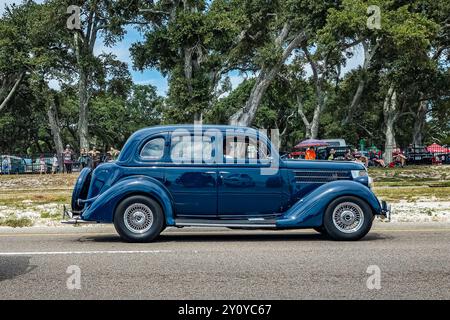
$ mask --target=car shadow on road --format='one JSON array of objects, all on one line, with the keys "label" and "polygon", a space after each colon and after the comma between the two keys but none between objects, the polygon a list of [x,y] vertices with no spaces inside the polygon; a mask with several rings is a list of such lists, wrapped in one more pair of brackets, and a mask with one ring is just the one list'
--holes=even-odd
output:
[{"label": "car shadow on road", "polygon": [[31,257],[27,256],[0,256],[0,282],[5,280],[9,280],[28,273],[35,269],[38,266],[34,265],[31,265],[30,262]]},{"label": "car shadow on road", "polygon": [[[230,230],[230,233],[224,232],[192,232],[192,231],[183,233],[171,232],[162,233],[155,241],[156,243],[173,242],[254,242],[269,241],[267,242],[282,241],[334,241],[325,235],[324,235],[311,231],[311,233],[301,232],[297,233],[289,232],[282,232],[278,231],[271,233],[266,231],[262,233],[248,232],[244,230],[240,232]],[[89,235],[77,240],[83,242],[89,241],[107,243],[110,242],[125,242],[117,235]],[[358,241],[373,241],[386,239],[386,236],[375,232],[367,235]]]}]

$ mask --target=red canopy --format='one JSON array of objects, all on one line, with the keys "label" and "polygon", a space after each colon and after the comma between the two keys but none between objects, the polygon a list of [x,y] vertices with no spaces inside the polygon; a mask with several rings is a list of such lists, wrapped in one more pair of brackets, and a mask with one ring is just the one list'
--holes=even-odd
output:
[{"label": "red canopy", "polygon": [[426,148],[428,152],[435,153],[449,153],[450,151],[448,148],[445,148],[435,143],[432,144]]},{"label": "red canopy", "polygon": [[309,139],[302,141],[293,148],[301,148],[314,147],[322,146],[326,146],[330,145],[328,143],[321,140],[313,139]]}]

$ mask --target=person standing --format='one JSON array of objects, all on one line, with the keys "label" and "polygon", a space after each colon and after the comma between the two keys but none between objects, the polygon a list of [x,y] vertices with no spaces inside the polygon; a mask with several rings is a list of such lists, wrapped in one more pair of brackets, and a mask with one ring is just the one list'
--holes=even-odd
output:
[{"label": "person standing", "polygon": [[46,164],[45,159],[43,153],[42,155],[41,153],[39,162],[40,164],[40,174],[46,174]]},{"label": "person standing", "polygon": [[109,152],[111,156],[111,160],[117,160],[118,157],[120,153],[121,152],[113,147],[111,147]]},{"label": "person standing", "polygon": [[80,164],[81,168],[82,169],[88,166],[89,159],[87,151],[85,148],[82,148],[80,151],[80,156],[78,160]]},{"label": "person standing", "polygon": [[98,151],[97,150],[95,146],[94,146],[92,150],[90,152],[92,160],[92,168],[95,169],[98,165],[100,162],[100,152]]},{"label": "person standing", "polygon": [[66,145],[66,149],[64,150],[63,157],[64,164],[66,172],[67,173],[72,173],[72,151],[70,145]]},{"label": "person standing", "polygon": [[9,162],[7,156],[4,156],[2,162],[2,174],[9,174]]},{"label": "person standing", "polygon": [[54,154],[52,160],[52,173],[55,174],[57,173],[59,165],[59,161],[58,160],[57,154]]},{"label": "person standing", "polygon": [[316,155],[315,151],[313,147],[309,147],[306,152],[305,155],[305,160],[314,160],[316,159]]}]

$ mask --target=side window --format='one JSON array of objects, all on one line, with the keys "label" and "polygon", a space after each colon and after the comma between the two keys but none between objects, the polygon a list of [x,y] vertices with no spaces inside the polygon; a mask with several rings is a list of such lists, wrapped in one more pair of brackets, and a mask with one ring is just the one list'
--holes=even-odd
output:
[{"label": "side window", "polygon": [[212,137],[208,136],[204,136],[197,138],[195,138],[190,135],[181,135],[179,136],[172,136],[171,143],[171,150],[170,152],[171,160],[174,161],[191,162],[192,160],[199,161],[211,161],[213,157],[213,141]]},{"label": "side window", "polygon": [[164,148],[165,142],[164,138],[160,137],[156,138],[155,138],[148,141],[141,150],[140,154],[141,158],[148,160],[158,160],[162,158],[164,153]]},{"label": "side window", "polygon": [[251,160],[255,161],[258,160],[268,159],[269,156],[267,146],[264,142],[259,142],[252,137],[244,136],[234,136],[228,137],[224,140],[223,150],[223,154],[226,162],[234,162],[234,160],[240,161]]}]

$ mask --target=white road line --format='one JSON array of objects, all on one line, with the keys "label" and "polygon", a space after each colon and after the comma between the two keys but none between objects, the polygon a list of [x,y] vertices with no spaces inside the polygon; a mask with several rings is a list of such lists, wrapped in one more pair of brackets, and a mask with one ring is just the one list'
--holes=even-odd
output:
[{"label": "white road line", "polygon": [[122,250],[120,251],[46,251],[48,252],[43,251],[39,252],[40,251],[22,252],[0,252],[0,256],[14,256],[35,255],[71,255],[94,254],[147,254],[168,253],[175,252],[171,250],[142,250],[126,251]]}]

